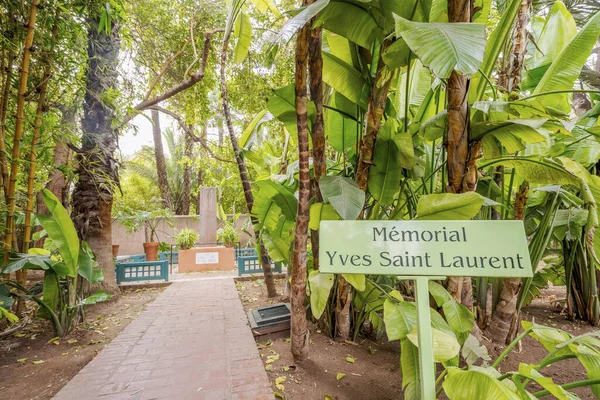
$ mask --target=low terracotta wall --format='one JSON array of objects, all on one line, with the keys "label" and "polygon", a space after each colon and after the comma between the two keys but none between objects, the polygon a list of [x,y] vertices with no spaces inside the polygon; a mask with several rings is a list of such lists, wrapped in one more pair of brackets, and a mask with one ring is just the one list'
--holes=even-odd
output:
[{"label": "low terracotta wall", "polygon": [[193,272],[211,271],[220,270],[231,270],[235,268],[234,261],[234,248],[222,246],[209,246],[205,247],[200,247],[187,250],[180,250],[179,253],[178,273]]},{"label": "low terracotta wall", "polygon": [[[144,252],[142,243],[146,240],[143,229],[137,232],[127,233],[127,229],[120,224],[118,220],[113,220],[112,229],[112,242],[119,245],[119,255],[128,255],[141,254]],[[199,221],[199,216],[195,215],[189,216],[175,216],[173,222],[174,228],[170,227],[167,223],[160,221],[158,228],[158,232],[159,241],[163,241],[174,245],[174,235],[182,229],[187,228],[193,229],[198,233],[200,228]],[[244,247],[250,238],[241,228],[250,217],[242,214],[236,222],[242,247]],[[223,225],[220,220],[217,224],[217,229]],[[227,215],[228,219],[231,220],[233,216]],[[251,226],[249,231],[253,232]],[[217,242],[215,237],[214,242]]]}]

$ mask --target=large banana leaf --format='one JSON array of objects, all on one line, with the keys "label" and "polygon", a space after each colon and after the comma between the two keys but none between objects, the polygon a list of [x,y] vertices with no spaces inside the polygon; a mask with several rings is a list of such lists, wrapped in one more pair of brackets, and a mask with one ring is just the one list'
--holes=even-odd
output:
[{"label": "large banana leaf", "polygon": [[95,259],[92,251],[87,242],[83,241],[81,245],[78,262],[79,266],[78,272],[80,276],[87,280],[91,284],[96,284],[101,282],[104,280],[103,269],[97,268],[98,263]]},{"label": "large banana leaf", "polygon": [[323,52],[323,72],[322,77],[324,82],[326,83],[349,100],[359,105],[366,110],[366,98],[368,91],[367,83],[359,71],[342,60],[328,53]]},{"label": "large banana leaf", "polygon": [[340,216],[345,220],[355,220],[359,215],[365,202],[365,194],[351,178],[339,176],[325,176],[320,179],[320,188],[324,201],[329,202]]},{"label": "large banana leaf", "polygon": [[[58,278],[56,274],[51,270],[47,270],[44,274],[44,280],[42,292],[42,298],[43,302],[47,305],[50,310],[55,311],[59,303],[59,289]],[[38,310],[36,315],[40,318],[49,319],[51,318],[51,313],[45,308],[41,306]]]},{"label": "large banana leaf", "polygon": [[294,35],[299,30],[329,4],[330,0],[318,0],[313,3],[303,8],[301,12],[286,21],[268,49],[268,58],[272,60],[274,56],[280,45],[287,43]]},{"label": "large banana leaf", "polygon": [[352,286],[358,291],[361,292],[365,290],[366,288],[366,279],[365,275],[361,274],[342,274],[343,278]]},{"label": "large banana leaf", "polygon": [[406,400],[421,400],[419,364],[418,348],[407,338],[405,338],[400,341],[401,352],[400,357],[400,362],[402,378],[402,387],[404,390],[404,394],[403,398]]},{"label": "large banana leaf", "polygon": [[293,194],[281,185],[270,180],[258,181],[254,183],[259,189],[260,196],[267,196],[276,203],[285,218],[291,221],[295,220],[297,211],[297,200]]},{"label": "large banana leaf", "polygon": [[[514,154],[526,148],[524,143],[537,143],[546,141],[546,137],[538,131],[547,120],[543,119],[539,120],[526,120],[515,119],[504,121],[493,121],[475,122],[471,124],[471,132],[473,140],[481,138],[487,135],[495,137],[506,149],[509,154]],[[487,149],[484,145],[484,151]]]},{"label": "large banana leaf", "polygon": [[316,319],[320,318],[326,307],[331,289],[334,283],[334,274],[322,273],[314,270],[309,272],[308,280],[310,292],[310,301],[312,314]]},{"label": "large banana leaf", "polygon": [[429,281],[429,290],[437,305],[443,309],[448,324],[456,336],[459,343],[463,344],[469,335],[473,327],[474,321],[474,316],[466,307],[459,303],[440,285],[433,281]]},{"label": "large banana leaf", "polygon": [[242,12],[235,21],[234,35],[237,39],[234,50],[234,55],[233,59],[234,63],[238,64],[245,60],[248,54],[249,49],[252,38],[252,27],[251,22],[249,17],[246,13]]},{"label": "large banana leaf", "polygon": [[[292,137],[297,136],[296,118],[295,99],[295,89],[294,84],[291,84],[275,90],[272,95],[268,96],[267,101],[267,108],[274,117],[285,124],[286,128]],[[316,113],[316,109],[313,102],[308,102],[307,109],[308,118],[313,121]]]},{"label": "large banana leaf", "polygon": [[291,236],[291,232],[295,224],[294,221],[287,220],[284,216],[281,215],[274,229],[261,229],[261,237],[271,259],[275,262],[282,262],[286,264],[289,262],[290,244],[292,241]]},{"label": "large banana leaf", "polygon": [[502,165],[515,169],[517,174],[531,183],[538,184],[567,184],[580,185],[581,181],[576,175],[570,172],[563,166],[549,159],[545,159],[541,157],[535,156],[526,157],[506,156],[483,162],[479,164],[479,168],[485,169],[491,166]]},{"label": "large banana leaf", "polygon": [[557,1],[553,4],[541,30],[537,36],[535,44],[532,50],[532,56],[527,62],[527,67],[521,87],[522,90],[533,90],[537,85],[544,74],[553,61],[577,33],[577,26],[572,16],[561,1]]},{"label": "large banana leaf", "polygon": [[521,400],[521,398],[507,386],[506,386],[494,376],[483,368],[473,367],[467,371],[454,367],[447,368],[448,375],[443,384],[444,391],[450,400],[464,400],[483,399],[506,400]]},{"label": "large banana leaf", "polygon": [[356,104],[347,99],[338,92],[334,92],[329,105],[325,112],[326,116],[325,131],[329,143],[335,151],[342,153],[346,150],[357,146],[358,131],[359,127],[356,121],[357,109]]},{"label": "large banana leaf", "polygon": [[332,2],[319,14],[312,27],[321,26],[330,31],[336,33],[357,44],[370,50],[376,38],[381,38],[383,33],[371,15],[366,10],[351,3],[343,2]]},{"label": "large banana leaf", "polygon": [[399,189],[401,177],[400,150],[399,143],[397,142],[395,133],[398,128],[398,124],[395,119],[389,118],[380,129],[378,135],[374,150],[373,159],[373,164],[369,170],[368,189],[372,196],[383,205],[388,205],[392,204],[395,195]]},{"label": "large banana leaf", "polygon": [[417,220],[467,220],[473,218],[480,210],[484,202],[484,197],[475,192],[469,192],[460,194],[445,193],[425,195],[420,197],[417,206]]},{"label": "large banana leaf", "polygon": [[354,65],[353,56],[355,46],[346,38],[340,35],[327,31],[324,32],[325,40],[323,46],[323,51],[331,54],[340,59],[349,65]]},{"label": "large banana leaf", "polygon": [[384,303],[384,319],[387,336],[389,341],[404,339],[413,329],[417,324],[417,312],[415,303],[405,301],[395,302],[387,298]]},{"label": "large banana leaf", "polygon": [[240,149],[247,150],[251,147],[255,139],[256,135],[262,124],[267,122],[273,119],[273,115],[266,109],[264,109],[257,114],[243,132],[238,142]]},{"label": "large banana leaf", "polygon": [[[539,94],[563,90],[571,90],[573,86],[596,43],[600,32],[600,13],[594,15],[554,60],[544,75],[532,94]],[[569,112],[571,107],[569,103],[564,101],[566,98],[564,94],[554,94],[556,95],[543,96],[540,100],[544,105],[558,109],[565,112]]]},{"label": "large banana leaf", "polygon": [[558,400],[570,400],[577,399],[577,396],[573,396],[560,386],[558,384],[554,383],[552,379],[548,377],[544,377],[539,371],[535,369],[536,365],[520,363],[518,370],[521,375],[525,377],[534,381],[545,389]]},{"label": "large banana leaf", "polygon": [[411,54],[411,50],[403,39],[399,38],[383,53],[382,57],[388,68],[392,70],[406,66],[409,62]]},{"label": "large banana leaf", "polygon": [[469,23],[422,23],[410,21],[396,15],[396,34],[404,39],[413,52],[418,56],[424,65],[429,67],[439,78],[449,78],[453,70],[469,76],[474,75],[478,70],[484,58],[486,43],[484,25]]},{"label": "large banana leaf", "polygon": [[340,217],[331,204],[319,202],[311,205],[310,207],[310,211],[309,228],[312,230],[318,230],[320,225],[320,221],[325,220],[337,220],[341,219]]},{"label": "large banana leaf", "polygon": [[80,242],[75,227],[66,210],[53,193],[45,189],[42,192],[42,198],[48,208],[51,215],[37,215],[37,217],[50,238],[58,249],[64,263],[69,269],[69,276],[73,278],[77,276],[77,267]]},{"label": "large banana leaf", "polygon": [[491,76],[499,56],[504,47],[507,39],[511,36],[518,12],[523,0],[510,0],[497,26],[491,35],[487,43],[485,51],[485,57],[480,67],[481,71],[476,74],[471,81],[469,95],[469,104],[483,99],[488,83],[486,78]]},{"label": "large banana leaf", "polygon": [[277,17],[281,15],[274,1],[275,0],[250,0],[253,5],[262,13],[266,13],[267,9]]},{"label": "large banana leaf", "polygon": [[[457,356],[460,351],[460,346],[456,338],[433,327],[432,331],[433,347],[433,356],[435,362],[445,362]],[[418,349],[418,336],[417,329],[415,326],[412,331],[406,336]]]}]

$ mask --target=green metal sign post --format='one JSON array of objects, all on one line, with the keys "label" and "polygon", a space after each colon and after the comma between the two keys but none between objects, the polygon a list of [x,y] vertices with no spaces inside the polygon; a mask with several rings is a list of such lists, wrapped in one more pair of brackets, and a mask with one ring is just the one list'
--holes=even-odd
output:
[{"label": "green metal sign post", "polygon": [[394,275],[415,280],[415,299],[417,311],[417,323],[421,386],[421,395],[424,400],[435,400],[435,369],[429,300],[429,279],[439,280],[449,276],[510,277],[532,277],[533,273],[522,221],[320,221],[320,271],[326,273]]}]

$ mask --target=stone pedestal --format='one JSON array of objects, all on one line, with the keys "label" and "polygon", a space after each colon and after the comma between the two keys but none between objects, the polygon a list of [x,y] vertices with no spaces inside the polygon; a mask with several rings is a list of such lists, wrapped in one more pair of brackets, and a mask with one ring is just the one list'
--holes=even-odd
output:
[{"label": "stone pedestal", "polygon": [[178,269],[178,273],[193,272],[211,271],[220,270],[231,270],[235,268],[234,259],[234,248],[222,246],[211,246],[209,247],[204,247],[194,248],[187,250],[179,250]]},{"label": "stone pedestal", "polygon": [[216,197],[216,187],[200,187],[199,200],[200,205],[199,210],[199,243],[216,243],[217,229]]}]

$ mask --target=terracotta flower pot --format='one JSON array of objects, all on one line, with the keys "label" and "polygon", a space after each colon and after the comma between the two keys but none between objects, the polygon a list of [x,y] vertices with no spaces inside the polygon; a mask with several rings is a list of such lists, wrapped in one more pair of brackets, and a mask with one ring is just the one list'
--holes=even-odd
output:
[{"label": "terracotta flower pot", "polygon": [[112,245],[112,253],[114,257],[117,257],[118,256],[119,248],[121,246],[117,245]]},{"label": "terracotta flower pot", "polygon": [[144,251],[146,255],[146,261],[156,261],[158,258],[158,254],[159,242],[145,242],[144,244],[143,242],[144,250]]}]

